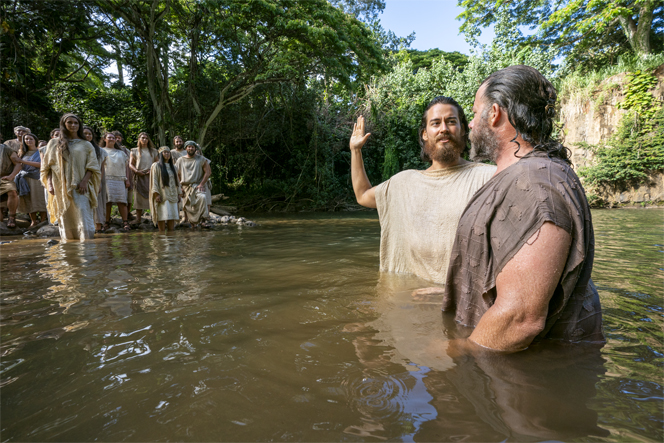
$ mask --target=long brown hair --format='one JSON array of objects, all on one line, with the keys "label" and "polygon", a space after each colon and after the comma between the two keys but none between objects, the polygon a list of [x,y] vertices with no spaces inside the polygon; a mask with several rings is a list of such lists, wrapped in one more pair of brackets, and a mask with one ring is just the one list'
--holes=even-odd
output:
[{"label": "long brown hair", "polygon": [[155,146],[147,132],[140,132],[137,138],[137,160],[136,165],[137,169],[140,164],[141,160],[141,148],[138,141],[144,134],[148,139],[148,149],[152,159],[154,160],[154,157],[157,156],[158,152],[155,147]]},{"label": "long brown hair", "polygon": [[58,148],[60,152],[63,156],[67,157],[69,152],[68,148],[68,144],[70,140],[66,133],[70,132],[66,130],[65,121],[66,123],[67,118],[72,117],[76,118],[79,123],[79,127],[76,135],[82,140],[86,140],[83,133],[83,123],[81,119],[75,114],[71,113],[65,113],[61,118],[59,123],[60,135],[58,142]]},{"label": "long brown hair", "polygon": [[25,137],[28,136],[32,137],[35,141],[35,149],[38,149],[39,139],[34,134],[30,133],[26,133],[23,137],[23,142],[22,140],[21,145],[17,154],[19,158],[22,158],[24,154],[30,150],[25,142]]},{"label": "long brown hair", "polygon": [[95,140],[95,133],[93,129],[89,126],[88,125],[84,125],[83,130],[87,129],[88,130],[89,130],[92,135],[92,140],[89,141],[92,145],[95,151],[96,156],[99,162],[100,161],[101,163],[101,149]]}]

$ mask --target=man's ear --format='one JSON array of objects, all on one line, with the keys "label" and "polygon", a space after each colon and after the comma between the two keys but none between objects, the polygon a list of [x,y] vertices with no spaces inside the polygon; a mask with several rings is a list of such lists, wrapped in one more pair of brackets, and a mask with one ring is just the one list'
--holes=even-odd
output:
[{"label": "man's ear", "polygon": [[490,126],[498,126],[499,123],[503,116],[503,111],[501,107],[497,104],[495,102],[492,106],[489,118],[489,122]]},{"label": "man's ear", "polygon": [[421,136],[424,141],[428,141],[428,135],[426,129],[426,128],[422,130],[421,135]]}]

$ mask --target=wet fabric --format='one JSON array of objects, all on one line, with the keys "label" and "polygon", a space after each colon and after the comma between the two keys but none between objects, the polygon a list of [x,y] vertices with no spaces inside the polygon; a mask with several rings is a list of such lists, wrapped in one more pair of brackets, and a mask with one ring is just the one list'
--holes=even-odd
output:
[{"label": "wet fabric", "polygon": [[[150,179],[150,208],[153,222],[156,226],[157,221],[179,220],[178,197],[181,191],[180,187],[176,181],[176,177],[170,166],[166,164],[166,168],[169,178],[169,187],[164,187],[162,179],[162,172],[159,163],[154,163],[151,168]],[[158,194],[163,202],[157,203],[156,199]]]},{"label": "wet fabric", "polygon": [[507,263],[545,222],[550,222],[570,233],[572,244],[560,281],[550,301],[545,327],[538,338],[553,338],[571,341],[603,341],[601,311],[598,293],[591,280],[594,252],[594,237],[590,209],[579,179],[569,166],[561,160],[548,158],[547,154],[532,152],[494,177],[480,189],[470,201],[459,222],[445,287],[443,310],[454,312],[456,321],[467,326],[475,327],[484,313],[492,306],[496,298],[496,278]]},{"label": "wet fabric", "polygon": [[411,273],[428,280],[441,283],[445,281],[450,254],[458,221],[467,203],[473,195],[495,173],[496,167],[477,163],[468,163],[454,167],[431,171],[408,170],[399,173],[376,187],[375,194],[381,229],[380,260],[380,270],[384,272]]},{"label": "wet fabric", "polygon": [[72,202],[58,220],[58,225],[62,241],[71,240],[83,240],[92,239],[95,233],[94,216],[94,212],[90,205],[90,200],[86,194],[80,194],[75,191],[72,194]]},{"label": "wet fabric", "polygon": [[[43,186],[47,188],[49,174],[51,174],[55,195],[50,196],[47,207],[51,224],[59,221],[72,204],[74,205],[73,212],[83,200],[78,196],[85,197],[90,202],[83,207],[96,208],[98,191],[100,186],[101,178],[100,166],[93,146],[89,142],[78,139],[71,140],[68,144],[68,153],[63,156],[57,146],[59,139],[52,139],[45,150],[41,165],[41,181]],[[91,171],[87,193],[79,194],[75,189],[88,171]],[[77,229],[61,226],[61,232],[73,232]],[[65,220],[78,220],[80,216],[70,216]],[[91,230],[94,234],[94,223]],[[90,221],[93,215],[90,211]]]}]

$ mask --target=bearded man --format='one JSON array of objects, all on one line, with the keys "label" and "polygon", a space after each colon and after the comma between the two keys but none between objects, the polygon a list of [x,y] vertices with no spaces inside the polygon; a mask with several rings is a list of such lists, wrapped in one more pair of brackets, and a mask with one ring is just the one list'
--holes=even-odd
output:
[{"label": "bearded man", "polygon": [[422,159],[432,164],[427,170],[408,170],[400,172],[378,186],[372,187],[365,172],[361,150],[371,134],[365,134],[365,122],[362,116],[358,117],[350,142],[352,183],[358,203],[368,208],[377,208],[381,227],[380,270],[384,272],[410,273],[431,281],[441,283],[445,281],[450,253],[459,218],[471,197],[494,174],[496,167],[467,161],[460,157],[468,144],[468,124],[462,107],[450,97],[438,96],[430,102],[423,114],[419,131]]},{"label": "bearded man", "polygon": [[18,153],[22,145],[23,141],[23,136],[32,132],[30,129],[23,126],[18,126],[14,128],[14,133],[17,138],[15,139],[5,141],[4,144],[12,150]]},{"label": "bearded man", "polygon": [[474,155],[495,161],[498,167],[496,174],[470,201],[459,222],[445,286],[443,310],[454,314],[456,322],[474,328],[468,343],[471,349],[487,348],[500,351],[513,352],[525,349],[532,341],[548,338],[566,341],[604,342],[599,294],[590,279],[594,254],[594,237],[590,210],[582,185],[570,165],[569,150],[551,138],[555,117],[556,92],[551,83],[534,68],[527,66],[512,66],[491,74],[481,85],[475,98],[471,137]]},{"label": "bearded man", "polygon": [[[178,173],[182,191],[182,202],[184,211],[188,221],[192,224],[192,228],[196,227],[202,218],[208,218],[208,211],[205,193],[206,187],[206,183],[211,174],[211,169],[207,161],[203,156],[196,153],[198,146],[195,141],[187,141],[184,145],[186,149],[187,155],[179,158],[176,163],[176,169]],[[204,223],[202,227],[208,227]]]},{"label": "bearded man", "polygon": [[174,148],[170,150],[173,161],[176,162],[181,157],[187,154],[186,150],[184,147],[184,141],[182,137],[177,134],[173,139],[173,144]]}]

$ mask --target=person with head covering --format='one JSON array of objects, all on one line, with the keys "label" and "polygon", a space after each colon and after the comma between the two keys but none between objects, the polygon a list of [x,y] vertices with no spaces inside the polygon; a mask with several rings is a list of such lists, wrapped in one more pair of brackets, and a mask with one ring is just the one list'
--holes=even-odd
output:
[{"label": "person with head covering", "polygon": [[46,187],[50,195],[47,207],[51,223],[58,222],[61,238],[64,242],[75,239],[85,240],[93,238],[95,230],[93,211],[97,206],[97,197],[101,179],[101,173],[94,147],[84,138],[82,121],[75,114],[67,113],[60,118],[60,137],[51,139],[45,151],[40,171],[42,184]]},{"label": "person with head covering", "polygon": [[106,191],[107,199],[105,212],[106,216],[105,223],[102,229],[104,231],[110,228],[111,210],[113,205],[117,205],[119,211],[123,221],[123,231],[127,232],[131,229],[128,221],[127,190],[130,186],[129,173],[129,157],[123,148],[117,144],[114,132],[109,132],[104,134],[100,142],[101,147],[107,154],[104,170],[106,181]]},{"label": "person with head covering", "polygon": [[173,231],[175,222],[179,217],[178,201],[180,200],[181,190],[177,174],[171,154],[171,152],[167,146],[164,146],[159,149],[158,161],[152,164],[150,174],[150,211],[152,215],[153,223],[158,226],[159,232],[164,232],[166,225],[169,231]]},{"label": "person with head covering", "polygon": [[94,214],[96,233],[103,233],[104,231],[102,225],[106,219],[106,205],[107,201],[106,182],[104,170],[106,159],[108,155],[106,151],[99,146],[95,140],[93,129],[85,124],[83,127],[83,132],[86,140],[90,142],[93,146],[100,166],[101,174],[101,180],[98,197],[98,204]]},{"label": "person with head covering", "polygon": [[[6,225],[9,228],[16,228],[16,223],[15,221],[17,208],[19,203],[19,199],[14,179],[21,170],[22,166],[16,153],[4,143],[0,143],[0,199],[7,205],[9,219]],[[4,221],[4,212],[0,210],[0,222]]]},{"label": "person with head covering", "polygon": [[[207,202],[205,196],[206,183],[211,174],[211,169],[207,161],[203,156],[196,154],[197,143],[193,141],[186,141],[185,146],[188,154],[178,159],[176,163],[176,169],[178,173],[182,190],[182,196],[183,208],[188,220],[195,229],[202,218],[207,218],[208,214]],[[209,227],[205,224],[202,224],[203,227]]]},{"label": "person with head covering", "polygon": [[146,132],[141,132],[138,137],[137,143],[137,147],[131,150],[129,167],[134,172],[134,199],[133,204],[136,211],[137,224],[141,223],[143,211],[150,208],[149,196],[150,176],[149,177],[151,165],[157,160],[158,153],[154,145],[149,136]]},{"label": "person with head covering", "polygon": [[14,129],[14,133],[17,137],[16,139],[8,140],[4,142],[9,148],[18,153],[22,145],[23,140],[23,136],[26,134],[31,133],[31,130],[29,128],[22,126],[16,126]]},{"label": "person with head covering", "polygon": [[40,176],[41,156],[37,147],[38,141],[37,137],[33,133],[28,133],[23,136],[22,145],[17,155],[22,165],[22,169],[16,176],[14,180],[19,196],[19,204],[18,208],[19,212],[29,214],[31,221],[30,229],[38,224],[37,217],[38,213],[41,221],[46,221],[46,199],[44,193],[44,188],[39,180]]}]

